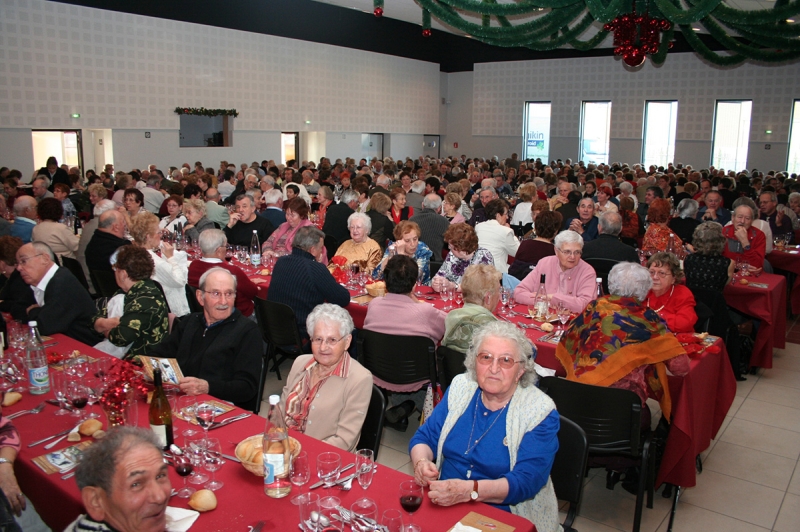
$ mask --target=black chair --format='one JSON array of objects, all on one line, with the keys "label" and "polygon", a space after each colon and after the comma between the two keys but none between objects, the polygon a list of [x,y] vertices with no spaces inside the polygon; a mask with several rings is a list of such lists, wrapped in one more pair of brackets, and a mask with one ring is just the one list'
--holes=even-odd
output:
[{"label": "black chair", "polygon": [[331,260],[335,254],[340,244],[337,239],[330,235],[326,235],[324,239],[324,244],[327,252],[328,260]]},{"label": "black chair", "polygon": [[444,392],[456,376],[466,371],[464,363],[465,357],[465,353],[459,351],[442,345],[437,348],[437,362],[439,374],[439,382]]},{"label": "black chair", "polygon": [[89,287],[82,267],[79,261],[75,259],[67,257],[62,257],[62,265],[72,273],[79,281],[82,286],[88,291]]},{"label": "black chair", "polygon": [[613,259],[601,258],[584,258],[584,261],[588,263],[596,272],[596,276],[601,278],[605,295],[609,293],[608,288],[608,274],[613,267],[621,261]]},{"label": "black chair", "polygon": [[429,264],[431,278],[437,273],[443,264],[444,261],[435,261],[431,260]]},{"label": "black chair", "polygon": [[560,416],[560,429],[558,434],[559,448],[552,467],[550,477],[552,481],[557,499],[567,501],[569,505],[567,516],[563,525],[565,532],[577,532],[572,527],[580,505],[584,484],[584,478],[587,466],[589,444],[584,430],[578,425],[566,417]]},{"label": "black chair", "polygon": [[540,389],[546,393],[553,399],[560,414],[570,419],[583,429],[589,443],[589,458],[610,458],[618,457],[630,460],[632,465],[640,465],[640,471],[635,510],[633,532],[639,532],[640,528],[645,487],[647,487],[647,508],[653,508],[653,498],[655,475],[655,464],[654,455],[650,452],[652,435],[648,429],[644,433],[641,426],[642,410],[640,398],[632,391],[615,388],[589,385],[554,377],[546,377],[540,380]]},{"label": "black chair", "polygon": [[90,277],[93,285],[97,293],[102,297],[112,297],[119,288],[116,282],[115,276],[113,272],[100,270],[90,270]]},{"label": "black chair", "polygon": [[691,290],[698,305],[698,318],[700,318],[700,303],[707,307],[711,314],[705,329],[698,330],[696,325],[696,332],[707,332],[712,335],[722,338],[727,350],[733,371],[737,379],[741,378],[742,373],[747,371],[747,368],[741,368],[741,343],[737,326],[731,319],[727,304],[722,293],[714,290],[700,288],[696,288]]},{"label": "black chair", "polygon": [[377,459],[380,447],[386,406],[386,402],[383,394],[379,387],[373,384],[371,399],[362,428],[360,438],[356,448],[357,450],[366,449],[371,449],[374,454],[374,458]]},{"label": "black chair", "polygon": [[199,288],[185,284],[185,291],[188,304],[191,312],[193,313],[198,312],[202,312],[203,308],[198,301],[196,296],[196,292]]},{"label": "black chair", "polygon": [[417,336],[404,336],[384,334],[364,329],[358,333],[357,345],[358,359],[375,377],[393,384],[410,384],[425,380],[434,383],[438,382],[436,365],[435,344],[430,338]]},{"label": "black chair", "polygon": [[259,404],[263,394],[263,390],[267,372],[269,371],[269,362],[273,362],[272,369],[276,372],[278,380],[281,380],[279,365],[289,357],[294,358],[304,353],[302,339],[298,328],[294,311],[289,306],[279,303],[267,301],[256,297],[254,303],[257,320],[262,334],[262,338],[266,345],[258,389]]}]

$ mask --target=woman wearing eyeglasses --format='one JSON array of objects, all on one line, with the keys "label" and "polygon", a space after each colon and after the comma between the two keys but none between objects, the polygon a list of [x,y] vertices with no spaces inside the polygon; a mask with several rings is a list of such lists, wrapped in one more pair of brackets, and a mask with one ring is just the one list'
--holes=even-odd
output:
[{"label": "woman wearing eyeglasses", "polygon": [[300,355],[294,362],[282,393],[282,402],[285,406],[285,416],[287,427],[293,429],[347,451],[354,452],[357,445],[372,393],[372,374],[358,362],[350,357],[347,350],[352,340],[353,321],[348,312],[335,304],[326,303],[317,306],[307,317],[306,324],[311,339],[312,355]]},{"label": "woman wearing eyeglasses", "polygon": [[554,239],[555,255],[540,259],[536,266],[515,289],[514,296],[517,302],[526,305],[534,305],[539,287],[541,276],[545,274],[545,288],[551,305],[561,302],[572,312],[582,312],[589,302],[596,298],[596,274],[593,268],[581,259],[584,242],[581,235],[571,230],[566,230],[558,234]]},{"label": "woman wearing eyeglasses", "polygon": [[650,257],[647,264],[652,280],[652,286],[645,300],[645,305],[656,312],[666,323],[670,331],[674,333],[693,332],[697,317],[695,310],[696,303],[691,290],[684,285],[675,283],[682,279],[684,275],[677,258],[673,253],[660,252]]},{"label": "woman wearing eyeglasses", "polygon": [[428,496],[433,504],[445,506],[481,501],[529,519],[540,532],[554,532],[560,529],[556,496],[549,475],[558,446],[559,417],[552,400],[535,386],[533,346],[520,330],[510,323],[495,320],[477,329],[465,358],[466,373],[456,376],[443,399],[410,441],[409,445],[415,478],[419,484],[429,486]]}]

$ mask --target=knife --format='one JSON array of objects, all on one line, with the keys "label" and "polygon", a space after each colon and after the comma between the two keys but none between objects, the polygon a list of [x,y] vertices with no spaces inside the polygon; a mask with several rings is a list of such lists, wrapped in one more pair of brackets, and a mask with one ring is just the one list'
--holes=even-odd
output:
[{"label": "knife", "polygon": [[31,443],[28,444],[28,448],[38,445],[54,438],[67,435],[77,429],[67,429],[67,430]]},{"label": "knife", "polygon": [[63,408],[69,411],[73,411],[75,409],[68,404],[64,403],[63,406],[60,402],[55,399],[48,399],[45,401],[49,404]]},{"label": "knife", "polygon": [[[355,465],[356,464],[352,463],[342,467],[339,471],[339,473],[346,471],[355,466]],[[309,489],[315,489],[323,485],[325,481],[320,481],[310,486]],[[340,481],[336,480],[338,481],[334,483],[334,485],[338,483]]]},{"label": "knife", "polygon": [[255,526],[251,528],[250,532],[261,532],[262,529],[265,524],[265,521],[259,521]]},{"label": "knife", "polygon": [[222,421],[214,424],[210,426],[208,430],[213,430],[227,425],[240,420],[250,417],[250,414],[241,414],[243,415],[236,416]]},{"label": "knife", "polygon": [[239,463],[241,463],[241,461],[236,457],[235,456],[222,453],[221,452],[221,456],[226,459]]}]

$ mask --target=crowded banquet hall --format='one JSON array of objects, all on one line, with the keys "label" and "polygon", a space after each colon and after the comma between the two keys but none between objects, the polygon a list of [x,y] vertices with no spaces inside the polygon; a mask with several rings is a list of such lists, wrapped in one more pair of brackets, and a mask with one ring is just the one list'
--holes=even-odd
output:
[{"label": "crowded banquet hall", "polygon": [[613,3],[499,0],[271,0],[267,2],[103,2],[96,0],[0,0],[0,341],[0,529],[30,531],[475,531],[795,531],[800,523],[800,59],[798,2]]}]

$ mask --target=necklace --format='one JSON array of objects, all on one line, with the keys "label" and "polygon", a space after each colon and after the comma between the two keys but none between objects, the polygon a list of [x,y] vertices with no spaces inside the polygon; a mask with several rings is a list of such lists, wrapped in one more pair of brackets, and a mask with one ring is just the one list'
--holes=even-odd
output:
[{"label": "necklace", "polygon": [[478,444],[492,428],[501,416],[502,418],[502,413],[506,408],[510,401],[510,399],[503,407],[487,429],[472,444],[473,435],[476,422],[480,398],[482,393],[476,397],[476,403],[473,418],[473,423],[468,442],[467,448],[464,454],[467,455],[476,448]]},{"label": "necklace", "polygon": [[657,313],[661,312],[665,307],[668,303],[674,291],[674,285],[675,287],[674,283],[671,288],[669,296],[663,305],[657,309],[652,309],[652,307],[650,307],[650,299],[648,296],[647,302],[647,306],[653,310]]}]

